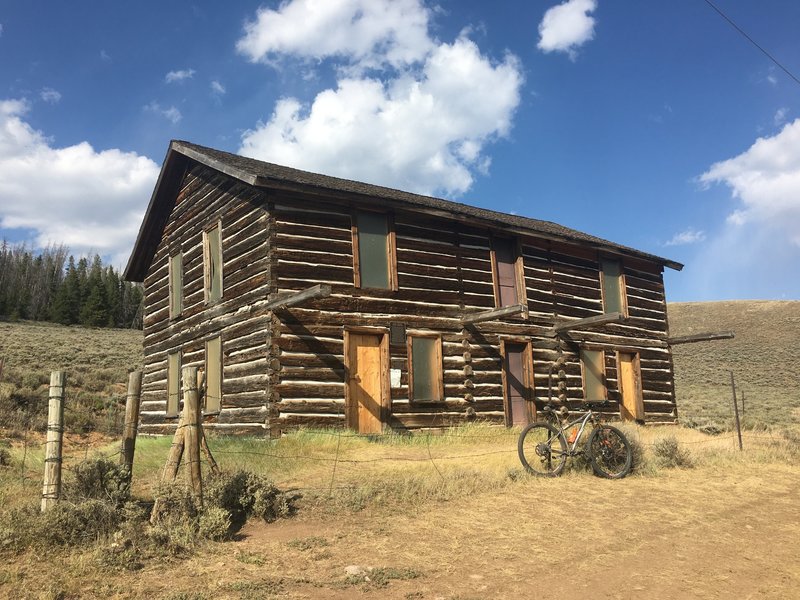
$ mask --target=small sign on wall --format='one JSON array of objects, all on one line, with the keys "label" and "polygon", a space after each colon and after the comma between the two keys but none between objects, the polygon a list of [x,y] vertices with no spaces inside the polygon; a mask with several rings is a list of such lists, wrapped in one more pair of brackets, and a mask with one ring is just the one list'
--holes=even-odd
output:
[{"label": "small sign on wall", "polygon": [[390,369],[390,384],[392,388],[399,388],[401,385],[401,369]]}]

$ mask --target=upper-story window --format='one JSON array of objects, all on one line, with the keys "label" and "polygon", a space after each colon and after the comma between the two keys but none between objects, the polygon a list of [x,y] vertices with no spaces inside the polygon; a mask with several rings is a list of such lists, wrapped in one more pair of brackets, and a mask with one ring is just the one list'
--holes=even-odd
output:
[{"label": "upper-story window", "polygon": [[203,237],[204,257],[204,280],[205,302],[212,303],[221,299],[223,294],[223,275],[222,258],[221,235],[221,225],[218,223],[204,231]]},{"label": "upper-story window", "polygon": [[176,318],[181,314],[183,307],[183,262],[182,251],[177,252],[169,257],[169,310],[170,318]]},{"label": "upper-story window", "polygon": [[526,303],[523,260],[516,239],[493,238],[492,243],[492,248],[491,252],[494,287],[495,303],[497,307],[502,307]]},{"label": "upper-story window", "polygon": [[608,259],[604,258],[600,260],[600,272],[603,308],[604,313],[608,313],[619,312],[627,316],[627,304],[625,280],[622,270],[622,265],[620,260]]},{"label": "upper-story window", "polygon": [[397,282],[395,248],[393,225],[390,216],[384,213],[377,213],[360,211],[353,214],[352,229],[355,286],[360,288],[397,289]]}]

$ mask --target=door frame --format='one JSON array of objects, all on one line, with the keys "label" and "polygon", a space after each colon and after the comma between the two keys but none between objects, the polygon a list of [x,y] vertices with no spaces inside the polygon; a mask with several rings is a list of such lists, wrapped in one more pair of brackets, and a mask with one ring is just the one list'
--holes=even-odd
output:
[{"label": "door frame", "polygon": [[637,396],[634,400],[636,407],[636,412],[641,413],[637,416],[634,412],[633,417],[634,422],[644,420],[643,387],[640,359],[640,354],[637,350],[619,349],[616,352],[617,381],[620,400],[619,402],[620,414],[620,418],[623,418],[623,408],[628,412],[630,412],[625,404],[624,388],[621,364],[621,355],[625,354],[634,356],[632,363],[635,376],[638,382]]},{"label": "door frame", "polygon": [[381,379],[380,420],[382,429],[386,429],[391,411],[391,402],[389,342],[389,328],[378,327],[345,326],[343,332],[345,375],[344,373],[345,427],[358,431],[358,422],[356,410],[355,426],[353,422],[353,409],[350,388],[351,369],[350,360],[350,334],[365,335],[372,335],[380,337],[380,357],[382,375]]},{"label": "door frame", "polygon": [[527,374],[526,389],[526,415],[529,423],[534,422],[536,418],[536,408],[534,400],[535,395],[534,376],[531,338],[522,337],[500,336],[500,351],[502,359],[501,368],[501,373],[505,427],[513,427],[513,418],[508,391],[506,368],[507,360],[506,344],[525,346],[523,363]]}]

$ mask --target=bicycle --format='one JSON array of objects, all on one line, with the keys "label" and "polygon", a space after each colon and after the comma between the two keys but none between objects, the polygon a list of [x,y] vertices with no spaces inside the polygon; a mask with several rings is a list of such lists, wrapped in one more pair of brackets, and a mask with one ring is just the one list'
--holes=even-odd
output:
[{"label": "bicycle", "polygon": [[[601,424],[595,409],[609,405],[609,400],[602,402],[588,402],[584,405],[589,409],[576,419],[565,424],[560,421],[559,416],[550,404],[543,408],[547,421],[530,423],[521,433],[518,442],[518,451],[521,462],[528,472],[540,476],[557,476],[562,473],[568,456],[573,457],[585,453],[588,457],[594,473],[598,476],[610,479],[619,479],[624,477],[630,472],[632,464],[632,452],[630,444],[622,432],[617,428],[607,424]],[[585,449],[578,449],[589,422],[592,426]],[[576,425],[580,427],[567,439],[565,432]],[[565,417],[570,412],[563,406],[560,414]]]}]

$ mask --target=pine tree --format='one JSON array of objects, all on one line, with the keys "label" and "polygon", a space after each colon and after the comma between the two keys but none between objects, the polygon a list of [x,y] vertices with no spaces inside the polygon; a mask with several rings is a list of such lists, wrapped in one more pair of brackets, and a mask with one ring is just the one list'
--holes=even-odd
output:
[{"label": "pine tree", "polygon": [[81,299],[81,293],[79,276],[75,261],[73,256],[69,256],[66,275],[56,294],[52,310],[52,318],[57,322],[68,325],[77,323],[80,309]]},{"label": "pine tree", "polygon": [[84,298],[80,311],[80,321],[83,325],[99,327],[108,325],[109,319],[109,309],[107,293],[102,276],[102,262],[99,255],[95,255],[87,278],[87,282],[85,287]]}]

